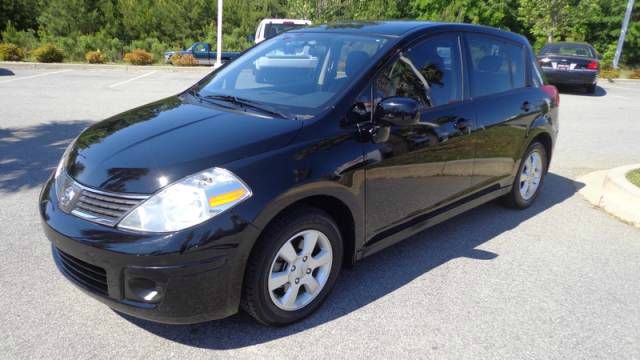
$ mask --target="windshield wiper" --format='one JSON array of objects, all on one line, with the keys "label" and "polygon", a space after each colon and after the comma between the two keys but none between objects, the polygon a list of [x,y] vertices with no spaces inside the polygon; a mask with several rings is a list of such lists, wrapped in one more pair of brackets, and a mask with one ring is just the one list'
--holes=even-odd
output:
[{"label": "windshield wiper", "polygon": [[249,108],[269,115],[273,117],[277,117],[285,119],[288,117],[282,113],[277,111],[262,104],[258,102],[247,99],[241,98],[231,95],[207,95],[203,96],[198,96],[203,99],[218,100],[227,102],[235,104],[244,107],[245,109]]}]

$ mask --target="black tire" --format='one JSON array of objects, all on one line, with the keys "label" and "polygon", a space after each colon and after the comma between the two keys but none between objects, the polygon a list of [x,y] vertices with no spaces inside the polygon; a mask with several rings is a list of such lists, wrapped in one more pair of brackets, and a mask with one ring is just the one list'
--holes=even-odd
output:
[{"label": "black tire", "polygon": [[[310,315],[320,306],[332,289],[338,277],[342,263],[343,253],[343,244],[339,229],[333,219],[325,212],[319,209],[311,207],[298,207],[280,216],[270,224],[258,240],[248,261],[243,290],[241,306],[244,310],[260,323],[273,326],[281,326],[296,322]],[[275,305],[271,298],[268,286],[268,280],[271,273],[271,266],[280,249],[291,237],[304,230],[317,230],[325,234],[330,243],[333,255],[330,273],[324,286],[316,297],[308,304],[299,310],[291,311],[284,310]]]},{"label": "black tire", "polygon": [[[511,190],[508,194],[504,195],[502,199],[504,204],[510,208],[521,209],[525,209],[532,205],[538,196],[543,185],[547,170],[548,162],[548,157],[546,149],[542,143],[536,141],[529,146],[522,159]],[[521,195],[520,188],[522,170],[525,165],[525,161],[532,153],[537,151],[540,154],[542,162],[542,172],[540,181],[538,186],[534,193],[530,198],[526,199]]]},{"label": "black tire", "polygon": [[592,85],[587,85],[586,90],[587,93],[590,94],[595,94],[596,90],[596,85],[594,84],[590,84]]}]

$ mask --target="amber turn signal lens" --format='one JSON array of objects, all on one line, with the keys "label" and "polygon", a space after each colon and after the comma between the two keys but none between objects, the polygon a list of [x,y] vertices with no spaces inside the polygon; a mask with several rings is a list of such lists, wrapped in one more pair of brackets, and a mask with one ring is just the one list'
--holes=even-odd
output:
[{"label": "amber turn signal lens", "polygon": [[244,197],[246,193],[245,189],[240,188],[240,189],[235,190],[225,193],[214,196],[209,199],[209,203],[210,207],[216,207],[236,201]]}]

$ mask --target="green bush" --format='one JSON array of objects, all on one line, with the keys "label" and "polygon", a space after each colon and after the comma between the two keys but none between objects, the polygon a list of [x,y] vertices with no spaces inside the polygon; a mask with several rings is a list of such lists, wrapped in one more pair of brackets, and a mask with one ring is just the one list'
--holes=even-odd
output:
[{"label": "green bush", "polygon": [[39,62],[47,63],[62,62],[64,58],[64,53],[62,50],[51,44],[44,44],[32,52],[32,56]]},{"label": "green bush", "polygon": [[93,64],[101,64],[105,63],[105,58],[103,54],[102,54],[100,50],[96,50],[98,51],[90,51],[85,54],[85,59],[88,63]]},{"label": "green bush", "polygon": [[182,66],[195,66],[199,65],[198,61],[196,59],[193,55],[189,54],[186,54],[181,56],[178,54],[174,54],[171,58],[171,62],[173,65]]},{"label": "green bush", "polygon": [[629,76],[629,78],[634,79],[640,79],[640,68],[637,68],[632,70]]},{"label": "green bush", "polygon": [[24,51],[20,48],[14,44],[10,43],[2,43],[0,46],[0,60],[9,61],[21,61],[24,57]]},{"label": "green bush", "polygon": [[154,55],[142,49],[134,49],[133,51],[125,54],[124,57],[124,61],[133,65],[148,65],[153,64],[154,60]]},{"label": "green bush", "polygon": [[32,29],[18,31],[12,24],[10,20],[7,24],[6,29],[2,32],[1,37],[4,42],[14,44],[20,48],[30,50],[35,48],[39,45],[39,41],[34,30]]}]

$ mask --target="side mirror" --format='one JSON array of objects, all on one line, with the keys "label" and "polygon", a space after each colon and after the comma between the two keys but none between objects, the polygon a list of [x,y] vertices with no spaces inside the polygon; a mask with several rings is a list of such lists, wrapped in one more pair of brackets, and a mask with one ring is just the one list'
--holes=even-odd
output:
[{"label": "side mirror", "polygon": [[375,122],[384,125],[407,126],[419,123],[420,119],[420,106],[419,102],[412,98],[406,97],[390,97],[379,102],[375,109],[374,116]]},{"label": "side mirror", "polygon": [[246,38],[249,42],[254,42],[255,40],[255,35],[251,34],[253,35],[247,35]]}]

